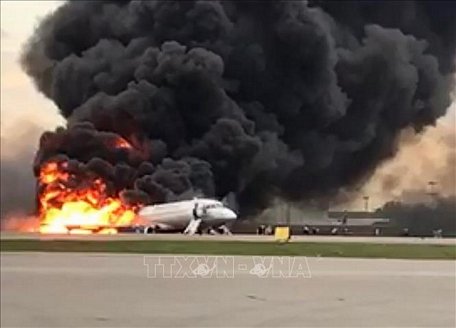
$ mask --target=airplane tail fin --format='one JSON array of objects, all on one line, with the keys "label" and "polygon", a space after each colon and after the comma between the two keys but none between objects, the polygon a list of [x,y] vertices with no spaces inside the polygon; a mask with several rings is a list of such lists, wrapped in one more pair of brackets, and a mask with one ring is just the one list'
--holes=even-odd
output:
[{"label": "airplane tail fin", "polygon": [[222,199],[222,203],[227,207],[234,211],[234,212],[238,213],[238,209],[239,207],[237,201],[236,196],[234,192],[230,192]]}]

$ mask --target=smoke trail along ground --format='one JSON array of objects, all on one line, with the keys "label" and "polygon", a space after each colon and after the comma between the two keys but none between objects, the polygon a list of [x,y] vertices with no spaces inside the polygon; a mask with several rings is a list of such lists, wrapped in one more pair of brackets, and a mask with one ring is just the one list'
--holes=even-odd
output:
[{"label": "smoke trail along ground", "polygon": [[[450,101],[449,92],[453,85],[456,5],[450,2],[425,1],[401,3],[366,2],[338,4],[334,2],[229,2],[74,1],[65,4],[41,22],[25,49],[22,59],[24,69],[34,80],[39,90],[56,103],[68,123],[66,127],[43,134],[35,162],[35,173],[47,161],[55,157],[94,172],[105,180],[110,188],[132,201],[155,202],[183,198],[196,194],[221,197],[231,192],[235,192],[242,214],[252,213],[267,206],[274,196],[294,201],[335,197],[340,189],[356,186],[366,180],[380,163],[397,153],[397,136],[406,127],[419,132],[445,114]],[[118,148],[109,146],[109,135],[118,135],[130,143],[133,148]]]},{"label": "smoke trail along ground", "polygon": [[429,235],[431,231],[441,229],[444,236],[456,237],[456,224],[455,220],[456,214],[456,196],[447,196],[449,197],[442,196],[436,197],[431,201],[412,204],[391,201],[386,203],[382,208],[377,211],[387,217],[392,219],[396,227],[407,228],[411,235]]},{"label": "smoke trail along ground", "polygon": [[[34,190],[35,185],[33,173],[30,169],[32,164],[32,160],[37,148],[37,142],[32,142],[38,139],[42,131],[37,125],[25,119],[21,119],[13,122],[21,125],[22,130],[7,128],[2,126],[1,145],[1,166],[0,164],[1,188],[0,196],[1,200],[0,213],[0,218],[4,218],[12,215],[19,218],[32,214],[34,206],[35,191]],[[6,221],[0,221],[3,227]]]}]

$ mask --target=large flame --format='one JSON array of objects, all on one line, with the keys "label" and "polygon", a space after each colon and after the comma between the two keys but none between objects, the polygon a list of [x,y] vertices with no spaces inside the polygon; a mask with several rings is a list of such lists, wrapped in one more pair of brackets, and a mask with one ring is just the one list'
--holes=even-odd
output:
[{"label": "large flame", "polygon": [[[38,179],[40,186],[39,199],[40,207],[39,212],[41,224],[40,233],[81,233],[85,234],[96,233],[117,233],[117,227],[131,224],[135,218],[135,209],[131,206],[125,205],[119,197],[108,196],[105,183],[99,178],[77,177],[67,172],[67,162],[58,163],[53,161],[45,163],[41,168]],[[68,185],[78,185],[72,189]]]}]

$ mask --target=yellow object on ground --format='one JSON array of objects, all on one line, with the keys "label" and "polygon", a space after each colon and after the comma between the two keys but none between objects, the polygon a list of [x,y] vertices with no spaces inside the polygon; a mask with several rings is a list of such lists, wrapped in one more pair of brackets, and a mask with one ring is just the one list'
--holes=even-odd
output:
[{"label": "yellow object on ground", "polygon": [[290,227],[286,226],[279,226],[275,228],[275,240],[278,241],[285,242],[289,240],[290,238]]}]

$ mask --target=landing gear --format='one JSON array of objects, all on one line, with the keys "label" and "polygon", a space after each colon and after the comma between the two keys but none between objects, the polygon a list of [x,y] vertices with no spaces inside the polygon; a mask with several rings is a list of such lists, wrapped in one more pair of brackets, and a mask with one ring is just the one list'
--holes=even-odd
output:
[{"label": "landing gear", "polygon": [[208,234],[211,235],[218,235],[219,233],[217,230],[211,227],[209,227],[207,231]]},{"label": "landing gear", "polygon": [[220,227],[218,228],[221,233],[221,234],[228,235],[232,235],[232,234],[228,227],[224,224],[220,225],[222,226],[218,226]]},{"label": "landing gear", "polygon": [[212,235],[233,235],[227,226],[228,225],[223,224],[215,227],[211,226],[207,227],[205,231],[207,234]]}]

